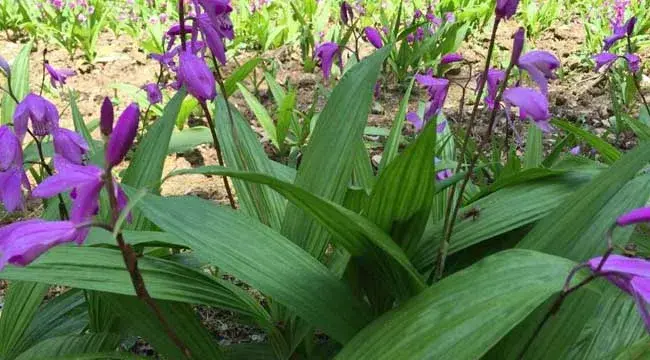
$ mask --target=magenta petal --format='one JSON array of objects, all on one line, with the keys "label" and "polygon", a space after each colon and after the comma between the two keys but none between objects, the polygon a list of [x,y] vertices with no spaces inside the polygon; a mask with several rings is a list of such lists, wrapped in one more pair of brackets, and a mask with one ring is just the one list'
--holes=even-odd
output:
[{"label": "magenta petal", "polygon": [[22,181],[24,174],[21,168],[16,167],[4,172],[0,172],[0,198],[7,212],[11,212],[23,208]]},{"label": "magenta petal", "polygon": [[596,63],[595,71],[599,71],[602,67],[608,67],[612,65],[618,58],[618,56],[614,54],[607,52],[603,52],[592,57],[592,58]]},{"label": "magenta petal", "polygon": [[645,222],[650,222],[650,207],[644,207],[642,208],[638,208],[630,211],[622,215],[617,218],[616,223],[619,226],[625,226]]},{"label": "magenta petal", "polygon": [[74,164],[57,155],[54,160],[55,167],[58,174],[48,177],[42,182],[32,191],[32,196],[40,198],[49,198],[63,192],[69,191],[76,187],[83,186],[87,184],[101,182],[102,170],[92,165],[84,166]]},{"label": "magenta petal", "polygon": [[24,266],[29,264],[39,256],[51,248],[59,244],[74,241],[77,231],[74,223],[67,221],[46,221],[38,219],[15,223],[0,229],[0,270],[8,263],[19,266]]},{"label": "magenta petal", "polygon": [[503,18],[508,19],[512,17],[516,13],[519,2],[519,0],[497,0],[496,7],[495,11],[497,18]]},{"label": "magenta petal", "polygon": [[333,64],[334,58],[339,52],[339,44],[332,42],[327,42],[318,46],[315,50],[315,55],[320,61],[320,66],[322,70],[324,79],[328,80],[331,74],[331,69]]},{"label": "magenta petal", "polygon": [[629,70],[633,73],[635,73],[639,71],[641,66],[641,60],[639,56],[635,54],[634,54],[629,53],[624,56],[628,64],[628,66]]},{"label": "magenta petal", "polygon": [[423,125],[423,120],[419,117],[417,113],[413,112],[410,112],[406,114],[406,120],[410,123],[415,127],[416,131],[420,131],[422,129]]},{"label": "magenta petal", "polygon": [[[613,272],[631,276],[637,276],[650,277],[650,261],[638,258],[632,258],[614,254],[609,256],[601,268],[601,272]],[[588,261],[589,266],[594,270],[597,268],[602,260],[602,257],[597,257]]]},{"label": "magenta petal", "polygon": [[545,131],[550,131],[550,125],[547,123],[551,116],[549,109],[548,99],[541,93],[533,89],[520,87],[507,89],[503,96],[505,101],[508,105],[518,107],[520,111],[520,116],[522,119],[529,118],[533,120],[539,128]]},{"label": "magenta petal", "polygon": [[23,163],[23,158],[22,149],[20,141],[7,125],[0,126],[0,171],[6,170],[12,166],[22,167]]},{"label": "magenta petal", "polygon": [[57,128],[52,132],[54,149],[56,153],[62,156],[72,163],[78,164],[82,164],[83,160],[83,156],[89,149],[88,145],[82,136],[75,132],[64,128]]},{"label": "magenta petal", "polygon": [[650,313],[648,310],[648,302],[650,302],[650,279],[638,277],[634,277],[630,282],[635,300],[637,308],[645,325],[647,331],[650,332]]},{"label": "magenta petal", "polygon": [[212,73],[205,62],[194,54],[187,52],[182,52],[180,55],[180,63],[177,74],[182,83],[187,89],[188,92],[198,100],[202,102],[209,100],[212,100],[217,96],[214,77]]},{"label": "magenta petal", "polygon": [[458,53],[452,53],[442,56],[441,60],[441,64],[449,64],[451,63],[463,61],[464,59],[462,55]]},{"label": "magenta petal", "polygon": [[[128,204],[128,198],[126,194],[122,188],[121,188],[117,182],[114,183],[115,194],[119,211],[121,212],[125,209]],[[127,216],[127,221],[130,222],[132,221],[132,215],[130,212]]]},{"label": "magenta petal", "polygon": [[365,27],[364,29],[364,33],[366,38],[374,47],[378,49],[382,47],[383,47],[383,42],[380,34],[375,28],[371,27]]},{"label": "magenta petal", "polygon": [[128,152],[137,134],[140,113],[137,103],[133,103],[127,107],[120,116],[107,144],[105,158],[109,167],[112,167],[120,163],[124,158]]},{"label": "magenta petal", "polygon": [[76,188],[77,195],[72,205],[70,220],[77,224],[91,220],[94,215],[96,215],[99,209],[99,198],[101,190],[103,186],[103,182],[93,182]]},{"label": "magenta petal", "polygon": [[114,112],[113,105],[111,101],[108,97],[105,97],[102,103],[100,111],[100,129],[101,133],[105,136],[109,136],[112,132],[114,120]]}]

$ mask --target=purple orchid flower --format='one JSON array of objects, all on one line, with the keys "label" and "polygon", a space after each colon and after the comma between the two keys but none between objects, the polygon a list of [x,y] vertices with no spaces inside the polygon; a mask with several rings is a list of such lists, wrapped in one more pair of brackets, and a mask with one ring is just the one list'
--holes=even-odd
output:
[{"label": "purple orchid flower", "polygon": [[119,118],[115,127],[112,132],[109,140],[107,146],[105,157],[107,165],[110,169],[120,163],[124,158],[132,145],[137,133],[139,118],[139,106],[135,103],[131,103],[122,113]]},{"label": "purple orchid flower", "polygon": [[560,65],[560,61],[552,54],[548,52],[534,50],[536,51],[531,51],[523,55],[519,58],[518,66],[523,70],[527,72],[533,80],[537,84],[544,95],[548,95],[548,80],[557,78],[554,72]]},{"label": "purple orchid flower", "polygon": [[650,222],[650,207],[644,207],[640,208],[634,209],[622,215],[617,218],[616,223],[619,226],[626,226],[646,222]]},{"label": "purple orchid flower", "polygon": [[45,68],[50,76],[50,81],[51,85],[55,88],[62,86],[66,84],[67,78],[76,75],[75,71],[71,69],[57,69],[53,68],[50,64],[46,63]]},{"label": "purple orchid flower", "polygon": [[423,15],[422,11],[420,9],[416,9],[414,12],[414,19],[420,19]]},{"label": "purple orchid flower", "polygon": [[525,29],[522,27],[520,27],[513,36],[513,48],[511,56],[511,64],[518,64],[520,60],[524,45],[525,39]]},{"label": "purple orchid flower", "polygon": [[[61,156],[55,155],[54,160],[54,165],[57,172],[56,174],[47,178],[32,191],[33,196],[39,198],[49,198],[65,192],[72,191],[71,195],[73,201],[70,220],[77,225],[88,221],[99,212],[99,199],[100,193],[104,184],[104,171],[99,167],[92,165],[88,165],[84,166],[71,163]],[[128,199],[126,195],[117,182],[114,182],[115,195],[117,200],[118,208],[120,211],[126,207]],[[81,235],[84,237],[87,230],[80,230]]]},{"label": "purple orchid flower", "polygon": [[19,266],[25,266],[31,263],[38,257],[53,247],[60,244],[74,242],[80,244],[85,240],[85,236],[80,237],[76,225],[70,221],[48,221],[36,219],[13,223],[0,228],[0,271],[8,264]]},{"label": "purple orchid flower", "polygon": [[606,67],[607,70],[618,58],[618,56],[614,54],[607,52],[603,52],[592,57],[592,59],[596,62],[596,66],[595,70],[596,72],[600,70],[601,68]]},{"label": "purple orchid flower", "polygon": [[227,37],[225,32],[217,28],[210,20],[206,14],[202,14],[197,17],[198,27],[203,34],[203,38],[207,44],[208,47],[221,64],[226,64],[226,51],[223,39]]},{"label": "purple orchid flower", "polygon": [[588,265],[594,273],[604,276],[609,281],[623,291],[629,294],[634,298],[637,308],[646,327],[646,330],[650,332],[650,313],[647,306],[650,302],[650,262],[646,260],[618,255],[611,255],[603,261],[603,257],[597,257],[588,261]]},{"label": "purple orchid flower", "polygon": [[551,117],[548,101],[545,95],[536,90],[522,87],[505,89],[503,96],[507,106],[515,106],[519,108],[519,117],[522,119],[530,118],[543,132],[548,132],[552,129],[548,121]]},{"label": "purple orchid flower", "polygon": [[569,153],[575,156],[578,156],[580,154],[581,150],[581,146],[579,145],[570,149]]},{"label": "purple orchid flower", "polygon": [[213,75],[205,62],[195,55],[189,52],[184,52],[180,54],[180,62],[177,73],[179,82],[186,87],[188,92],[198,100],[202,102],[209,100],[213,100],[216,96],[215,80]]},{"label": "purple orchid flower", "polygon": [[318,46],[315,50],[315,56],[319,59],[319,63],[324,76],[325,80],[329,80],[331,74],[331,70],[335,56],[340,55],[340,51],[338,43],[333,42],[327,42]]},{"label": "purple orchid flower", "polygon": [[83,137],[74,131],[63,128],[58,128],[52,131],[53,143],[54,149],[56,153],[62,156],[69,161],[76,164],[83,164],[84,154],[88,153],[89,147]]},{"label": "purple orchid flower", "polygon": [[446,99],[449,86],[449,80],[442,78],[436,78],[430,75],[417,74],[415,77],[417,81],[427,89],[430,99],[427,109],[424,116],[425,121],[427,121],[440,112]]},{"label": "purple orchid flower", "polygon": [[23,140],[28,128],[28,122],[31,121],[32,128],[35,135],[40,137],[48,135],[55,129],[58,128],[59,119],[59,115],[58,111],[54,105],[43,97],[30,93],[17,105],[13,118],[14,122],[14,129],[19,139]]},{"label": "purple orchid flower", "polygon": [[624,56],[624,57],[627,61],[629,70],[633,73],[637,73],[640,69],[641,65],[641,60],[639,56],[635,54],[629,53]]},{"label": "purple orchid flower", "polygon": [[[450,169],[445,169],[436,173],[436,179],[439,181],[441,181],[449,178],[453,176],[453,171]],[[435,157],[434,159],[434,163],[437,164],[442,161],[439,158]]]},{"label": "purple orchid flower", "polygon": [[380,34],[375,28],[371,27],[365,27],[364,30],[365,37],[375,48],[379,49],[383,47],[383,42]]},{"label": "purple orchid flower", "polygon": [[608,51],[615,43],[627,36],[632,36],[636,22],[636,17],[633,17],[624,24],[621,24],[622,18],[612,23],[612,35],[604,39],[603,51]]},{"label": "purple orchid flower", "polygon": [[114,112],[113,105],[109,98],[105,97],[102,103],[100,111],[100,129],[101,133],[105,136],[110,136],[113,128],[114,116]]},{"label": "purple orchid flower", "polygon": [[9,77],[11,73],[11,69],[7,61],[1,55],[0,58],[0,71],[4,73],[6,77]]},{"label": "purple orchid flower", "polygon": [[345,1],[343,1],[340,6],[340,14],[341,20],[344,25],[348,25],[350,21],[354,20],[354,15],[352,7]]},{"label": "purple orchid flower", "polygon": [[455,14],[452,12],[448,12],[444,14],[445,18],[445,21],[450,24],[453,24],[456,20]]},{"label": "purple orchid flower", "polygon": [[448,64],[456,62],[459,62],[464,60],[464,58],[461,54],[457,53],[451,53],[443,56],[442,56],[441,60],[441,64]]},{"label": "purple orchid flower", "polygon": [[[487,95],[485,99],[486,104],[491,111],[496,105],[496,98],[498,89],[501,84],[505,79],[505,72],[501,70],[492,68],[488,70],[487,77]],[[479,85],[482,80],[482,73],[479,77],[478,81]]]},{"label": "purple orchid flower", "polygon": [[30,185],[23,169],[23,153],[20,140],[18,138],[6,124],[0,127],[0,199],[4,205],[6,211],[11,212],[23,208],[23,202],[22,187],[29,189]]},{"label": "purple orchid flower", "polygon": [[161,91],[157,83],[149,83],[143,86],[142,85],[142,89],[147,93],[147,98],[150,104],[152,105],[160,103],[163,99]]},{"label": "purple orchid flower", "polygon": [[497,0],[496,7],[495,11],[497,19],[508,19],[515,15],[520,0]]},{"label": "purple orchid flower", "polygon": [[[405,117],[406,121],[412,124],[417,132],[421,131],[426,123],[416,112],[408,112]],[[447,120],[444,120],[436,125],[436,131],[438,134],[443,133],[447,125]]]}]

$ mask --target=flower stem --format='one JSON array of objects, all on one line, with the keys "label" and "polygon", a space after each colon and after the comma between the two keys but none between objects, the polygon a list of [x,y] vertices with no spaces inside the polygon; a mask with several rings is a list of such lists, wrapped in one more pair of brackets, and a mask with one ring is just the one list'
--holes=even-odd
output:
[{"label": "flower stem", "polygon": [[184,0],[178,0],[178,12],[179,16],[180,34],[181,47],[182,51],[186,50],[185,28],[184,24],[185,20],[184,7]]},{"label": "flower stem", "polygon": [[[496,18],[493,25],[485,65],[479,83],[469,123],[461,145],[460,155],[462,158],[467,150],[469,139],[476,121],[478,113],[478,109],[483,91],[484,90],[496,41],[496,35],[501,18]],[[456,187],[452,185],[448,197],[448,204],[444,219],[445,229],[438,252],[438,257],[435,269],[430,273],[428,281],[430,284],[434,277],[440,279],[444,270],[444,264],[447,254],[449,243],[449,239],[446,233],[452,234],[446,229],[453,228],[453,225],[449,226],[451,223],[452,204],[455,198],[455,193]],[[458,196],[459,202],[462,201],[462,194],[464,190],[464,185]],[[458,173],[462,165],[462,161],[459,162],[455,172]],[[470,176],[471,171],[468,171],[466,177]],[[457,214],[458,209],[454,209],[454,214]]]},{"label": "flower stem", "polygon": [[[210,114],[210,112],[205,102],[200,102],[201,107],[206,117],[210,130],[214,145],[217,155],[218,162],[220,166],[224,166],[224,163],[221,148],[217,136],[214,122]],[[233,194],[227,176],[222,176],[223,181],[231,208],[237,209]]]},{"label": "flower stem", "polygon": [[[167,335],[175,344],[187,358],[192,358],[190,351],[180,339],[165,318],[154,299],[150,295],[146,287],[141,273],[138,268],[138,264],[137,255],[131,246],[126,243],[120,230],[117,234],[116,240],[124,261],[126,267],[130,275],[131,281],[137,296],[140,299],[151,309],[161,324]],[[105,171],[104,179],[105,187],[108,193],[109,202],[111,207],[111,223],[110,227],[114,229],[116,223],[120,213],[117,202],[113,180],[110,167]]]}]

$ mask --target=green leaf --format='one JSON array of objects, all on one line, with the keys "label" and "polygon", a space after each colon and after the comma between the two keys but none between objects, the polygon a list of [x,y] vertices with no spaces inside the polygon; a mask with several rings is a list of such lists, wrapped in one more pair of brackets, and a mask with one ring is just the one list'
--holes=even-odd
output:
[{"label": "green leaf", "polygon": [[[568,174],[563,177],[539,180],[501,189],[468,205],[460,210],[454,231],[450,240],[449,254],[455,253],[483,241],[535,222],[554,212],[556,208],[581,186],[585,184],[590,178],[579,174]],[[442,221],[426,228],[423,239],[412,260],[414,265],[422,272],[430,268],[435,260],[436,255],[443,229]],[[465,216],[473,212],[477,215]]]},{"label": "green leaf", "polygon": [[379,178],[370,196],[370,200],[366,209],[367,217],[381,229],[390,234],[395,242],[401,246],[409,257],[413,255],[429,218],[435,189],[434,181],[435,175],[434,163],[436,144],[436,121],[430,121],[425,127],[414,143],[409,146],[402,155],[389,164]]},{"label": "green leaf", "polygon": [[621,157],[621,153],[615,148],[607,142],[585,130],[579,128],[565,121],[557,120],[553,120],[552,124],[574,135],[578,138],[583,140],[599,152],[608,163],[613,163]]},{"label": "green leaf", "polygon": [[4,357],[11,357],[16,355],[14,352],[18,343],[22,340],[40,305],[49,287],[47,284],[22,281],[15,281],[10,284],[7,291],[5,300],[0,319],[0,354]]},{"label": "green leaf", "polygon": [[274,97],[276,104],[281,104],[283,101],[286,94],[283,88],[278,84],[273,75],[265,71],[264,76],[266,81],[271,92],[273,97]]},{"label": "green leaf", "polygon": [[[365,127],[372,99],[373,87],[381,69],[381,65],[388,55],[393,46],[386,46],[348,70],[332,93],[311,135],[311,139],[304,152],[302,163],[298,171],[295,184],[311,193],[336,203],[343,201],[354,164],[353,159],[348,156],[353,150]],[[325,229],[317,224],[307,213],[295,206],[288,206],[282,228],[282,233],[315,257],[320,259],[324,253],[327,243],[328,235]]]},{"label": "green leaf", "polygon": [[[537,224],[517,247],[533,249],[567,257],[576,261],[583,261],[604,249],[604,241],[602,237],[607,229],[624,210],[643,205],[648,198],[646,190],[635,197],[636,201],[629,200],[625,206],[615,208],[609,203],[621,190],[625,191],[625,185],[647,164],[650,157],[650,144],[641,144],[614,164],[606,171],[597,176],[587,185],[583,187],[570,196],[549,216]],[[585,237],[585,232],[590,232],[592,237]],[[600,222],[594,222],[598,216]]]},{"label": "green leaf", "polygon": [[327,333],[336,340],[344,343],[370,321],[370,315],[367,306],[355,298],[348,288],[325,267],[294,244],[272,229],[240,213],[205,200],[190,197],[166,198],[149,195],[138,205],[148,218],[164,230],[187,241],[198,257],[260,290]]},{"label": "green leaf", "polygon": [[245,86],[238,84],[237,85],[240,91],[248,105],[248,106],[255,116],[258,122],[274,146],[279,149],[280,147],[277,130],[274,122],[264,106],[257,99],[254,95],[247,90]]},{"label": "green leaf", "polygon": [[199,105],[199,103],[197,99],[193,97],[187,97],[183,99],[183,100],[175,122],[176,126],[179,130],[182,130],[191,114]]},{"label": "green leaf", "polygon": [[293,111],[295,106],[296,100],[296,91],[294,90],[289,92],[288,96],[284,97],[282,102],[280,102],[278,109],[278,117],[276,130],[277,132],[277,140],[280,148],[282,149],[293,117]]},{"label": "green leaf", "polygon": [[[163,170],[164,162],[166,157],[170,139],[179,110],[183,100],[186,95],[186,91],[181,88],[165,107],[163,115],[147,132],[143,139],[139,144],[134,156],[125,172],[122,183],[137,188],[147,188],[154,192],[158,192]],[[149,226],[141,216],[138,211],[133,211],[132,229],[147,230]]]},{"label": "green leaf", "polygon": [[[117,250],[85,247],[58,247],[52,249],[30,265],[24,268],[7,267],[0,274],[3,279],[35,281],[72,287],[128,295],[135,295],[129,274],[125,268],[121,253]],[[138,264],[148,290],[152,297],[158,299],[209,305],[215,307],[228,309],[261,320],[266,316],[259,306],[254,306],[249,295],[225,281],[210,276],[200,271],[169,261],[145,256],[139,258]]]},{"label": "green leaf", "polygon": [[[29,92],[29,58],[33,44],[31,41],[23,47],[11,66],[11,87],[14,94],[20,102]],[[11,97],[6,93],[2,98],[2,102],[0,108],[0,124],[7,124],[13,122],[13,115],[17,105]]]},{"label": "green leaf", "polygon": [[[630,128],[640,140],[645,141],[650,140],[650,126],[640,120],[632,118],[632,117],[626,114],[622,114],[621,118]],[[641,107],[641,112],[646,111],[644,106]]]},{"label": "green leaf", "polygon": [[575,264],[566,259],[532,251],[510,250],[492,256],[435,284],[403,305],[375,320],[348,343],[335,359],[396,359],[408,354],[408,358],[453,359],[478,359],[484,354],[516,325],[550,296],[561,289],[566,275]]},{"label": "green leaf", "polygon": [[523,163],[524,169],[536,168],[539,167],[542,162],[543,156],[542,131],[535,124],[531,123],[528,126],[528,132],[524,157],[524,161]]},{"label": "green leaf", "polygon": [[40,359],[44,360],[69,359],[75,355],[79,355],[83,356],[84,353],[91,353],[103,351],[112,351],[118,346],[120,338],[119,334],[105,333],[90,333],[81,335],[70,335],[46,339],[21,354],[15,360],[23,360]]},{"label": "green leaf", "polygon": [[384,150],[382,156],[379,166],[379,173],[381,173],[386,166],[396,157],[398,153],[400,140],[410,97],[415,80],[415,76],[410,82],[403,97],[398,111],[392,125],[389,136],[384,146]]},{"label": "green leaf", "polygon": [[650,360],[650,340],[647,336],[628,347],[623,348],[618,354],[615,358],[615,360]]},{"label": "green leaf", "polygon": [[180,131],[174,131],[171,136],[167,152],[168,154],[181,153],[191,150],[200,145],[204,144],[208,144],[212,142],[212,137],[209,128],[204,126],[196,126],[198,127],[187,128]]},{"label": "green leaf", "polygon": [[[223,152],[225,164],[230,168],[245,171],[257,172],[271,175],[275,175],[276,167],[272,165],[258,139],[257,135],[235,107],[227,103],[221,96],[215,102],[215,125]],[[277,230],[281,229],[282,217],[285,211],[286,202],[276,193],[262,186],[234,179],[233,183],[236,190],[238,201],[244,213]],[[232,122],[229,116],[227,106],[229,106],[232,116]]]},{"label": "green leaf", "polygon": [[225,80],[224,84],[226,92],[226,97],[230,97],[237,89],[237,85],[242,81],[253,71],[254,71],[258,64],[262,61],[262,57],[254,57],[239,67]]},{"label": "green leaf", "polygon": [[[129,330],[135,335],[142,336],[161,354],[170,359],[188,359],[177,345],[172,341],[164,330],[160,321],[143,301],[133,296],[109,294],[102,294],[103,298],[111,307],[120,319],[120,325]],[[197,315],[188,304],[178,303],[167,301],[157,301],[156,303],[162,315],[183,344],[190,351],[192,359],[222,359],[223,355],[211,335],[201,324]]]}]

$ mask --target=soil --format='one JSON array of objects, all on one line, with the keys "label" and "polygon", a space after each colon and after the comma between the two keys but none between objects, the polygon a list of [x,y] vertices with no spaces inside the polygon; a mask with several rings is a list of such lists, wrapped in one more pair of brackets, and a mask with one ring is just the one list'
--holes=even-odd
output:
[{"label": "soil", "polygon": [[[592,71],[591,64],[582,62],[579,52],[586,37],[582,25],[577,21],[553,27],[527,47],[546,50],[555,53],[562,63],[559,79],[551,81],[550,88],[551,113],[560,118],[577,123],[600,135],[607,132],[610,126],[609,119],[613,113],[604,77]],[[47,58],[54,68],[71,68],[77,70],[77,75],[68,79],[67,87],[78,92],[78,106],[86,121],[98,118],[101,101],[107,94],[119,101],[117,113],[132,100],[129,96],[111,88],[115,84],[128,84],[139,87],[154,80],[158,67],[154,61],[149,60],[134,40],[126,36],[115,37],[111,32],[100,35],[97,60],[92,66],[79,57],[71,59],[65,51],[48,47]],[[289,83],[297,88],[299,109],[305,110],[310,106],[321,79],[320,73],[304,73],[299,52],[296,48],[284,47],[264,55],[278,63],[277,79],[280,84]],[[234,314],[204,307],[197,307],[197,312],[207,327],[222,344],[263,341],[264,333],[246,325],[239,324]],[[222,178],[197,175],[173,177],[162,185],[162,195],[193,195],[227,204]],[[369,125],[387,128],[392,124],[402,96],[402,89],[395,84],[384,83],[377,102],[382,106],[369,115]],[[169,156],[165,163],[165,173],[178,169],[217,164],[215,150],[209,146],[201,146],[194,151]],[[460,114],[461,87],[452,85],[444,111],[453,126],[462,128],[461,118],[467,119],[473,104],[475,82],[471,80],[464,104],[464,115]],[[465,42],[460,51],[472,65],[475,75],[482,65],[489,40],[486,30]],[[514,22],[507,22],[499,28],[496,54],[497,64],[507,61],[512,43],[511,37],[518,25]],[[30,60],[30,76],[32,91],[37,92],[41,82],[43,44],[35,44]],[[235,94],[231,100],[250,122],[252,127],[259,134],[261,143],[269,144],[257,121],[240,95]],[[44,94],[62,111],[62,126],[71,127],[72,121],[65,96],[59,96],[56,91]],[[1,55],[11,63],[24,44],[11,42],[0,38]],[[453,83],[466,83],[469,74],[466,66],[449,76]],[[408,110],[416,110],[418,100],[425,100],[425,92],[415,88]],[[31,200],[28,210],[17,217],[32,217],[39,212],[39,202]],[[623,149],[634,145],[634,137],[625,133],[616,144]],[[274,106],[268,91],[263,84],[260,88],[260,98],[265,106]],[[225,70],[226,76],[235,67],[234,62],[242,63],[255,54],[244,54],[236,57]],[[505,127],[503,117],[495,132],[502,135]],[[481,119],[476,134],[482,134],[486,121]],[[519,121],[517,127],[523,136],[525,127]],[[321,96],[318,101],[319,107],[324,106],[325,99]],[[404,134],[413,134],[413,129],[408,125]],[[10,217],[1,220],[6,223],[17,218]],[[257,79],[263,78],[258,70]],[[5,285],[0,280],[0,289]]]}]

